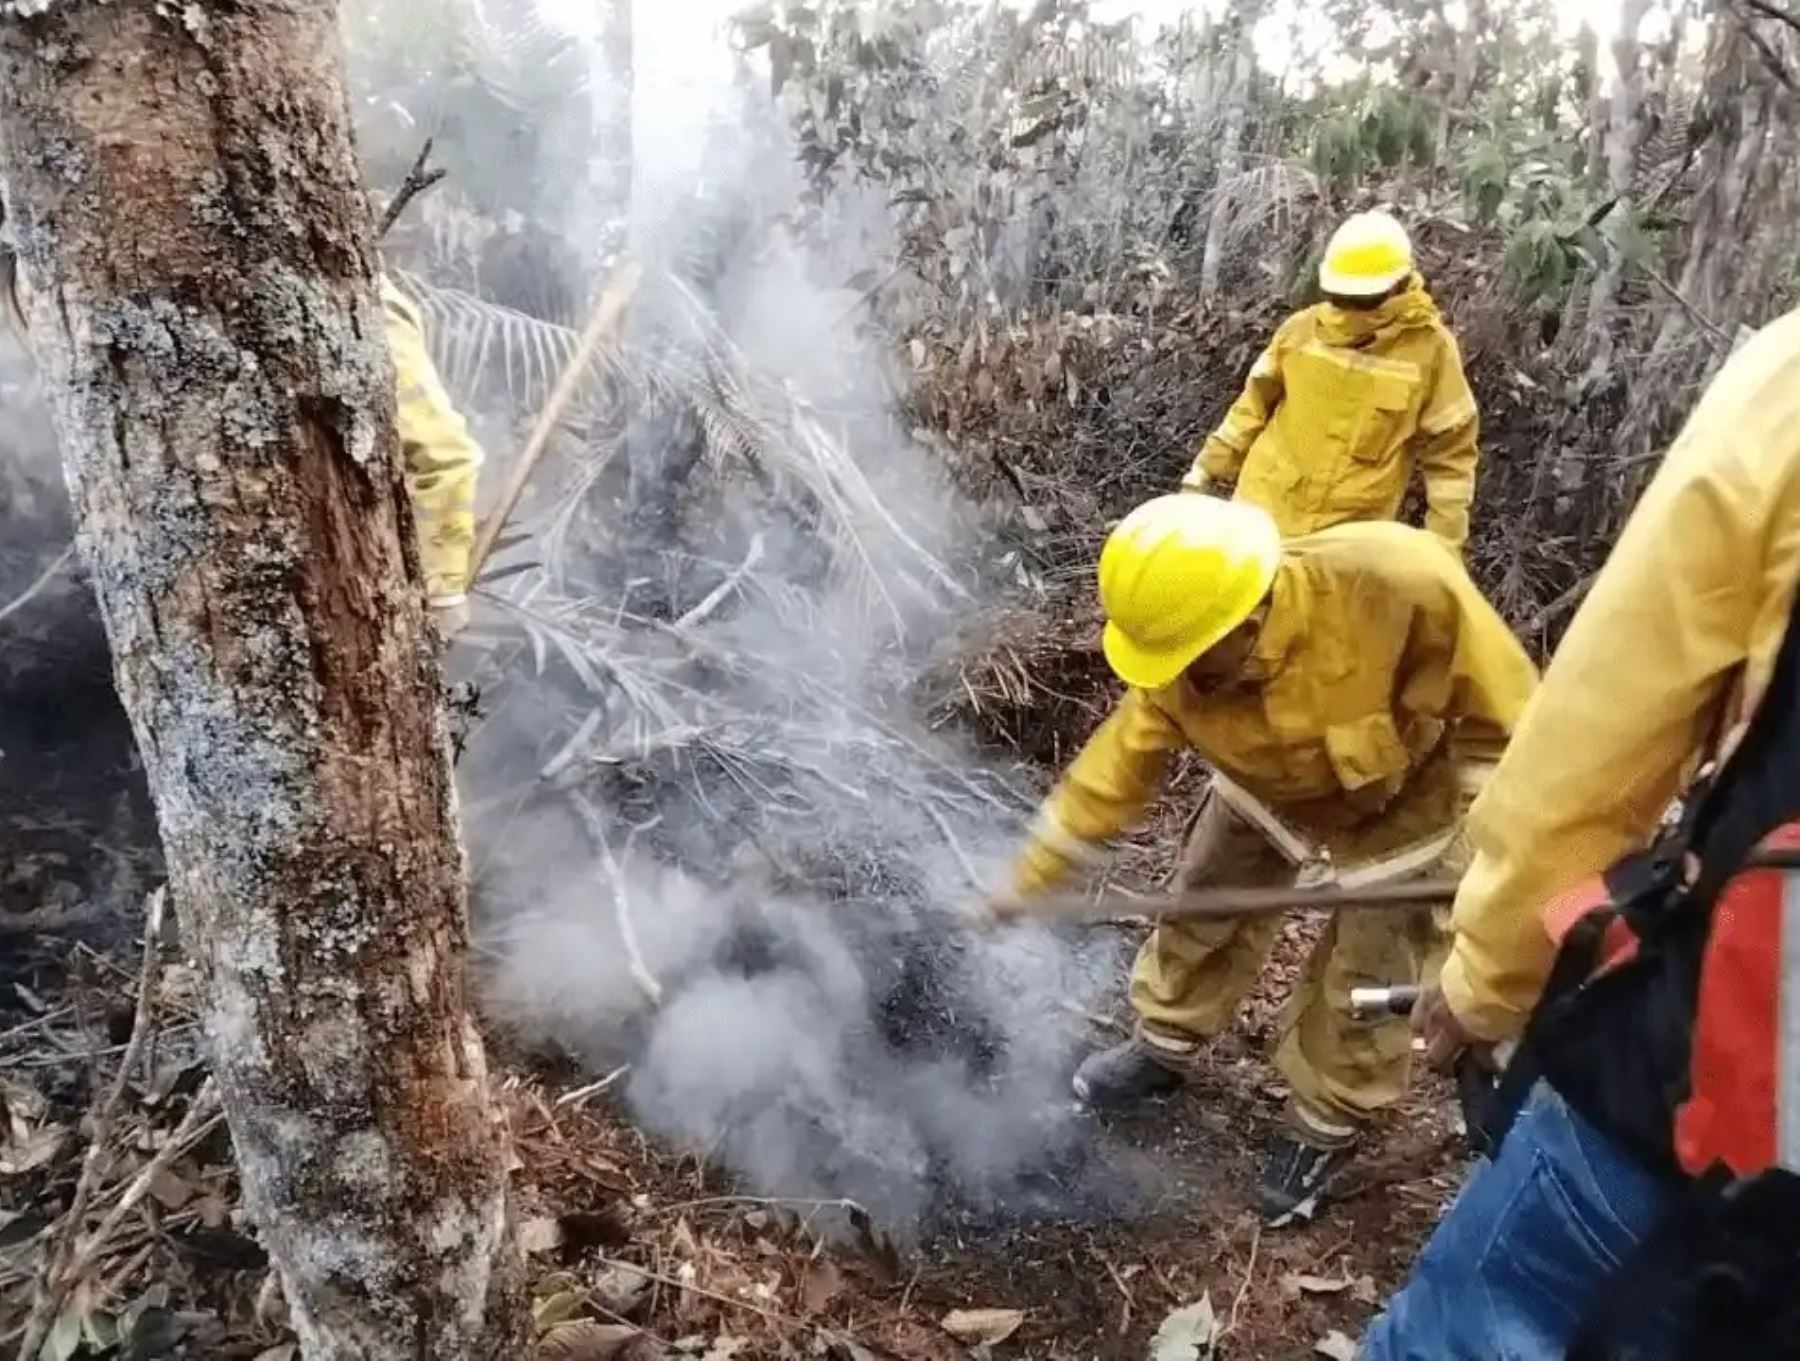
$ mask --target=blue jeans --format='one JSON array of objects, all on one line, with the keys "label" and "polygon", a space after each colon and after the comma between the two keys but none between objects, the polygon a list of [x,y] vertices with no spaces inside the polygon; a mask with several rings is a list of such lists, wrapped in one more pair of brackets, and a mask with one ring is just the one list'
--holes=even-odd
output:
[{"label": "blue jeans", "polygon": [[[1409,1279],[1367,1330],[1363,1343],[1362,1361],[1561,1361],[1601,1287],[1672,1204],[1675,1187],[1646,1171],[1622,1149],[1571,1111],[1557,1094],[1540,1084],[1503,1143],[1498,1159],[1477,1169],[1428,1242]],[[1660,1326],[1647,1318],[1647,1332]]]}]

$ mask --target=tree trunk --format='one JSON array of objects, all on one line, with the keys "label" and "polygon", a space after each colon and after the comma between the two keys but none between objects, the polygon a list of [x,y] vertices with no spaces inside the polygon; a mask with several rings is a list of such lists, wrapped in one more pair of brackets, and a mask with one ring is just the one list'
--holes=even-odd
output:
[{"label": "tree trunk", "polygon": [[1638,33],[1649,8],[1648,0],[1623,0],[1619,28],[1612,45],[1616,71],[1608,109],[1605,140],[1607,191],[1614,203],[1601,228],[1607,249],[1589,295],[1584,343],[1588,356],[1588,380],[1597,379],[1610,367],[1614,348],[1615,308],[1626,265],[1626,254],[1635,226],[1636,206],[1631,195],[1644,134],[1642,112],[1645,83]]},{"label": "tree trunk", "polygon": [[157,0],[0,0],[0,166],[35,295],[31,323],[89,565],[159,819],[173,897],[206,984],[206,1030],[251,1213],[281,1278],[307,1358],[512,1358],[521,1354],[526,1316],[506,1190],[509,1145],[468,1005],[463,865],[435,661],[396,448],[393,372],[384,349],[368,208],[357,178],[332,0],[170,5]]},{"label": "tree trunk", "polygon": [[1226,94],[1214,187],[1214,200],[1204,241],[1198,292],[1203,300],[1211,300],[1218,292],[1230,212],[1229,185],[1242,171],[1242,148],[1255,70],[1253,31],[1260,9],[1259,4],[1249,3],[1239,5],[1230,79]]},{"label": "tree trunk", "polygon": [[[1800,249],[1800,177],[1794,170],[1793,148],[1800,139],[1800,96],[1769,68],[1771,60],[1800,75],[1800,33],[1784,23],[1718,11],[1712,17],[1705,74],[1698,111],[1711,131],[1697,161],[1700,189],[1689,209],[1676,290],[1728,338],[1742,325],[1757,326],[1770,319],[1758,311],[1782,295],[1779,285]],[[1697,324],[1684,308],[1671,303],[1665,312],[1652,352],[1659,356],[1694,334]],[[1724,357],[1715,335],[1709,339],[1716,363]]]}]

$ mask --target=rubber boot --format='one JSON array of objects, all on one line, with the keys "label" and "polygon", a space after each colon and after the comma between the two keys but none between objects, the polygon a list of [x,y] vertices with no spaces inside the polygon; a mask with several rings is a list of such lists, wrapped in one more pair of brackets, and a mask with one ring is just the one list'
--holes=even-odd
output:
[{"label": "rubber boot", "polygon": [[1195,1041],[1147,1034],[1140,1026],[1128,1041],[1090,1055],[1078,1068],[1071,1082],[1075,1094],[1082,1103],[1098,1110],[1125,1111],[1148,1100],[1169,1095],[1183,1085],[1199,1047]]}]

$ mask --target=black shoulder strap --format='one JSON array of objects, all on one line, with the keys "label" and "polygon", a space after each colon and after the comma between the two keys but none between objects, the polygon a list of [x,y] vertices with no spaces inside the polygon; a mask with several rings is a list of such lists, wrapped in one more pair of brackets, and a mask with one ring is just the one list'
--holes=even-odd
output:
[{"label": "black shoulder strap", "polygon": [[1700,875],[1690,898],[1707,907],[1765,838],[1777,828],[1800,817],[1800,596],[1797,592],[1767,689],[1758,699],[1745,734],[1699,801],[1688,844],[1700,858]]}]

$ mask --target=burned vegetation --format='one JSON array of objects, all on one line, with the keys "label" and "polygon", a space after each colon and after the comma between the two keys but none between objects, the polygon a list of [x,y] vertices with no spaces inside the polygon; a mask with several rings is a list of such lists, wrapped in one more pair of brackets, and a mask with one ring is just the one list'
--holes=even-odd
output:
[{"label": "burned vegetation", "polygon": [[[1793,294],[1797,34],[1737,6],[1704,17],[1681,5],[1622,46],[1640,77],[1622,102],[1595,83],[1595,35],[1561,35],[1550,4],[1507,2],[1504,44],[1393,5],[1392,80],[1286,82],[1252,58],[1253,25],[1289,22],[1276,5],[1159,32],[1098,22],[1079,0],[1024,10],[956,3],[721,8],[713,58],[621,0],[581,34],[533,0],[343,5],[365,171],[383,205],[429,135],[448,178],[404,207],[382,247],[385,272],[418,309],[440,373],[486,444],[485,510],[540,430],[542,456],[475,589],[475,622],[446,655],[477,984],[543,1357],[1142,1356],[1167,1322],[1202,1356],[1262,1358],[1344,1346],[1399,1276],[1457,1181],[1462,1156],[1444,1090],[1415,1091],[1332,1221],[1265,1238],[1236,1189],[1284,1094],[1258,1055],[1274,1006],[1264,991],[1191,1089],[1146,1119],[1100,1121],[1073,1106],[1066,1079],[1084,1050],[1121,1034],[1116,982],[1137,929],[986,932],[967,909],[998,876],[1046,785],[1112,703],[1090,582],[1105,528],[1138,501],[1172,487],[1288,308],[1306,301],[1320,242],[1346,210],[1389,202],[1409,218],[1423,271],[1459,338],[1484,421],[1471,567],[1534,651],[1553,644],[1704,375]],[[252,1220],[203,1059],[203,986],[171,921],[138,942],[164,868],[128,724],[117,702],[30,361],[0,341],[0,1334],[37,1333],[45,1356],[296,1358],[300,1337]],[[1140,889],[1162,881],[1195,778],[1188,770],[1107,881]],[[1308,928],[1290,926],[1268,986],[1298,969]],[[638,276],[612,324],[595,329],[601,303],[628,271]]]}]

